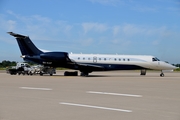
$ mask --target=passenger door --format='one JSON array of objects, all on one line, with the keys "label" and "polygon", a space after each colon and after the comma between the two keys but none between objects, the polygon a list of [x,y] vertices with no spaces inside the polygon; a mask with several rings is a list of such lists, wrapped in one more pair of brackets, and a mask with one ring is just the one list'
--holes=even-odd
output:
[{"label": "passenger door", "polygon": [[97,63],[97,57],[95,55],[93,58],[93,63]]}]

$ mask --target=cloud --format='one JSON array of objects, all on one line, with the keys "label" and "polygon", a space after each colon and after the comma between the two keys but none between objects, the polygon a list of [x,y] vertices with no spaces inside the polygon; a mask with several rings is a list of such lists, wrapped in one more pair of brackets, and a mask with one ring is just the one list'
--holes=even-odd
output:
[{"label": "cloud", "polygon": [[165,26],[156,27],[144,25],[127,24],[123,25],[120,27],[118,28],[122,28],[117,31],[122,32],[125,34],[129,36],[142,35],[150,36],[153,35],[160,35],[162,36],[166,34],[167,35],[168,28]]},{"label": "cloud", "polygon": [[[93,3],[98,3],[102,5],[115,6],[119,6],[129,8],[129,9],[141,12],[157,12],[159,9],[159,7],[155,6],[148,6],[152,4],[143,5],[139,4],[143,2],[141,2],[134,0],[87,0]],[[146,1],[145,4],[147,3]]]},{"label": "cloud", "polygon": [[[53,20],[47,17],[46,17],[39,15],[23,16],[15,13],[9,10],[8,9],[6,17],[2,18],[2,19],[0,18],[0,25],[5,29],[9,31],[12,31],[22,33],[27,33],[33,38],[47,40],[53,39],[53,37],[60,35],[58,34],[65,35],[69,35],[69,34],[73,27],[73,25],[69,25],[68,22],[59,20]],[[2,24],[4,24],[4,26],[1,25]],[[43,35],[47,35],[46,37]],[[8,18],[10,17],[11,19]]]},{"label": "cloud", "polygon": [[113,39],[112,42],[114,44],[122,47],[122,46],[126,47],[130,45],[132,42],[129,40],[117,39]]},{"label": "cloud", "polygon": [[154,46],[159,45],[160,41],[161,40],[154,40],[153,42],[152,40],[152,45],[156,45]]},{"label": "cloud", "polygon": [[0,19],[0,25],[1,29],[3,29],[5,31],[13,31],[16,27],[17,24],[16,21],[12,20],[7,20],[7,21]]},{"label": "cloud", "polygon": [[114,26],[113,29],[113,35],[117,35],[120,29],[120,26]]},{"label": "cloud", "polygon": [[148,34],[146,32],[150,29],[148,27],[132,24],[124,24],[122,25],[117,25],[112,27],[112,31],[114,32],[112,32],[114,36],[118,36],[121,35],[129,37],[138,35],[139,34],[143,35],[141,34]]},{"label": "cloud", "polygon": [[89,45],[93,44],[93,39],[92,38],[88,38],[82,41],[81,42],[82,45],[85,46],[91,46]]},{"label": "cloud", "polygon": [[110,5],[115,6],[119,3],[123,1],[121,0],[88,0],[93,3],[98,3],[104,5]]},{"label": "cloud", "polygon": [[88,31],[102,32],[106,31],[108,28],[105,24],[99,23],[83,23],[81,24],[83,28],[85,33],[90,32]]},{"label": "cloud", "polygon": [[[176,28],[164,26],[152,26],[146,25],[128,24],[124,24],[122,25],[113,26],[112,28],[112,32],[113,36],[112,35],[113,41],[112,39],[112,44],[116,44],[120,46],[121,46],[121,43],[124,46],[134,46],[138,45],[135,43],[140,43],[142,46],[142,44],[156,47],[165,46],[165,44],[172,44],[172,40],[174,43],[180,37],[177,31],[180,31],[176,29]],[[126,44],[125,41],[128,41]]]},{"label": "cloud", "polygon": [[137,5],[137,6],[132,7],[132,9],[140,12],[158,12],[158,7],[156,7],[152,6],[154,7],[142,6]]},{"label": "cloud", "polygon": [[7,20],[5,15],[0,14],[0,26],[1,30],[5,31],[8,32],[6,31],[11,31],[15,29],[17,24],[18,23],[14,20],[9,19]]},{"label": "cloud", "polygon": [[45,23],[50,23],[51,21],[52,20],[46,17],[43,17],[39,15],[33,15],[31,18],[34,20]]},{"label": "cloud", "polygon": [[70,34],[68,33],[72,30],[73,26],[74,25],[69,25],[67,21],[62,21],[60,20],[55,23],[60,27],[62,27],[60,28],[64,30],[61,32],[64,32],[66,34]]},{"label": "cloud", "polygon": [[130,35],[140,34],[145,32],[145,29],[141,27],[131,24],[127,24],[123,26],[122,29],[122,30],[125,34]]},{"label": "cloud", "polygon": [[40,15],[24,16],[16,14],[10,11],[7,12],[10,13],[5,16],[1,15],[0,16],[0,21],[1,33],[3,29],[6,33],[7,31],[11,31],[28,35],[33,39],[40,40],[53,41],[51,40],[58,41],[62,41],[63,39],[63,43],[67,43],[66,45],[70,43],[74,43],[75,44],[80,43],[84,46],[92,46],[90,45],[96,46],[98,42],[98,44],[109,45],[109,44],[121,46],[135,46],[135,44],[133,43],[141,42],[141,44],[150,44],[156,46],[162,44],[163,40],[172,40],[172,36],[176,36],[176,40],[179,36],[179,34],[175,33],[174,32],[172,28],[168,28],[167,26],[154,26],[134,24],[127,23],[114,25],[112,26],[108,24],[101,23],[95,22],[88,22],[76,23],[68,24],[68,21],[58,20],[54,20],[47,17],[41,16]]},{"label": "cloud", "polygon": [[10,20],[7,21],[8,26],[7,30],[8,28],[8,32],[9,31],[15,30],[14,29],[16,26],[16,21]]}]

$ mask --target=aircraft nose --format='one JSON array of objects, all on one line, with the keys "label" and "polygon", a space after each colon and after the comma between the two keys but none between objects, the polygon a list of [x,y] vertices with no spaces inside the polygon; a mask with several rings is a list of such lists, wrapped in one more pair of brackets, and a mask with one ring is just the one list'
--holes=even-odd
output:
[{"label": "aircraft nose", "polygon": [[161,65],[165,68],[162,68],[168,70],[173,70],[179,68],[171,64],[164,62],[163,61]]},{"label": "aircraft nose", "polygon": [[169,64],[168,66],[170,69],[174,69],[172,70],[179,68],[173,65]]}]

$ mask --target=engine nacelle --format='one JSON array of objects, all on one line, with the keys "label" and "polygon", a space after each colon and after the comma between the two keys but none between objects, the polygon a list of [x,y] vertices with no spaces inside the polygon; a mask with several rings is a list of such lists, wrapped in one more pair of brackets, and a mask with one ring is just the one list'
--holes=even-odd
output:
[{"label": "engine nacelle", "polygon": [[40,54],[40,58],[43,60],[48,61],[63,62],[66,62],[68,59],[68,53],[64,52],[48,52]]}]

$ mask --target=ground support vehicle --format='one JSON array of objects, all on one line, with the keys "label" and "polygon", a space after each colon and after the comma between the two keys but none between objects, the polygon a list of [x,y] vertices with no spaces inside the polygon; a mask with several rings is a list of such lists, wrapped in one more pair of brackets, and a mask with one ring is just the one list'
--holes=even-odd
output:
[{"label": "ground support vehicle", "polygon": [[41,76],[45,74],[49,74],[51,76],[54,74],[56,74],[56,69],[52,67],[45,66],[41,66],[43,67],[40,67],[40,73],[39,73]]}]

